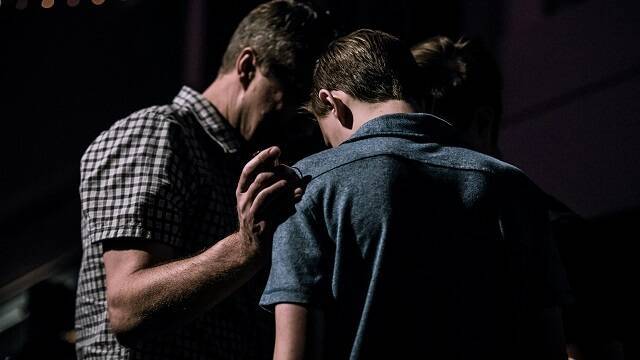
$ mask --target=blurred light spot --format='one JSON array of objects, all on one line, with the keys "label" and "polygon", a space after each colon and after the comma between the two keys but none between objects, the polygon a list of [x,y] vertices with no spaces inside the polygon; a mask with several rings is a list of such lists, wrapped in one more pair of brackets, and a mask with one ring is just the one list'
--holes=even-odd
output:
[{"label": "blurred light spot", "polygon": [[106,1],[104,0],[91,0],[91,2],[95,5],[101,5]]},{"label": "blurred light spot", "polygon": [[78,4],[79,6],[80,0],[67,0],[67,5],[70,7],[76,7]]},{"label": "blurred light spot", "polygon": [[43,8],[48,9],[54,6],[55,0],[42,0],[41,5]]},{"label": "blurred light spot", "polygon": [[28,0],[18,0],[16,3],[16,9],[20,10],[24,10],[28,5]]}]

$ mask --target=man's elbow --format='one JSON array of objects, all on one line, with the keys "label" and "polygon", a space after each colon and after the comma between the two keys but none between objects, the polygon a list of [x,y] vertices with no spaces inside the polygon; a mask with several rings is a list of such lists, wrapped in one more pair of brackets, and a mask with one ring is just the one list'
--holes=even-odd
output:
[{"label": "man's elbow", "polygon": [[110,329],[120,344],[126,347],[131,347],[131,345],[135,343],[137,338],[139,338],[139,329],[141,325],[141,321],[139,316],[137,316],[131,307],[124,304],[116,299],[107,301],[108,319]]}]

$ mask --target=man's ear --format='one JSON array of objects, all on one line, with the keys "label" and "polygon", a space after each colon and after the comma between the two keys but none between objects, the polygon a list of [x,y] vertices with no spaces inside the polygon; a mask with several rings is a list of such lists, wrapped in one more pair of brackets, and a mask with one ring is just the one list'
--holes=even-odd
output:
[{"label": "man's ear", "polygon": [[255,52],[252,48],[246,47],[239,54],[236,59],[235,68],[236,73],[244,89],[246,89],[255,76],[257,69]]},{"label": "man's ear", "polygon": [[319,97],[322,103],[330,106],[330,111],[334,117],[338,119],[342,126],[351,130],[353,126],[353,115],[350,109],[344,103],[336,93],[335,95],[327,89],[321,89],[318,94]]}]

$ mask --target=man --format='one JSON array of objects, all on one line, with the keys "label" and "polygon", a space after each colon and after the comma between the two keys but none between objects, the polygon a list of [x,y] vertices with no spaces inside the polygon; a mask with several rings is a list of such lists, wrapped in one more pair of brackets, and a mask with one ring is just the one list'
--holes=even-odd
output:
[{"label": "man", "polygon": [[515,352],[531,359],[559,359],[565,357],[557,309],[548,303],[551,250],[546,213],[530,180],[517,168],[480,153],[449,145],[455,134],[451,125],[434,115],[416,113],[423,92],[412,55],[396,38],[378,31],[361,30],[334,41],[316,64],[310,106],[331,149],[302,160],[294,166],[310,180],[294,214],[279,226],[274,236],[271,272],[260,303],[267,308],[275,308],[276,326],[275,359],[324,358],[328,359],[411,358],[500,359],[511,358]]},{"label": "man", "polygon": [[242,165],[247,159],[248,142],[259,136],[271,121],[282,118],[296,108],[295,94],[306,93],[314,56],[326,45],[330,32],[311,7],[294,1],[276,0],[258,6],[242,20],[230,41],[217,77],[202,95],[185,86],[170,105],[153,107],[139,111],[116,123],[93,142],[83,157],[81,167],[81,193],[84,251],[77,295],[76,320],[78,357],[83,359],[252,359],[271,356],[269,333],[271,326],[257,305],[260,288],[259,281],[249,281],[269,259],[270,235],[277,219],[265,214],[275,212],[276,198],[290,197],[292,183],[277,162],[279,150],[273,147],[260,153],[245,167],[237,187]]}]

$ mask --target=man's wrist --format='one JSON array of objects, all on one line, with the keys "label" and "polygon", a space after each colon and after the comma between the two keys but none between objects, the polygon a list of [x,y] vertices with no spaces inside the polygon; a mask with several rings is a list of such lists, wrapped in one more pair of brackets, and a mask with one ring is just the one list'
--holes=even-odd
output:
[{"label": "man's wrist", "polygon": [[257,260],[259,261],[267,256],[269,249],[265,249],[264,245],[261,243],[260,238],[258,233],[249,229],[243,229],[242,227],[236,232],[236,237],[242,252],[247,260],[251,262]]}]

